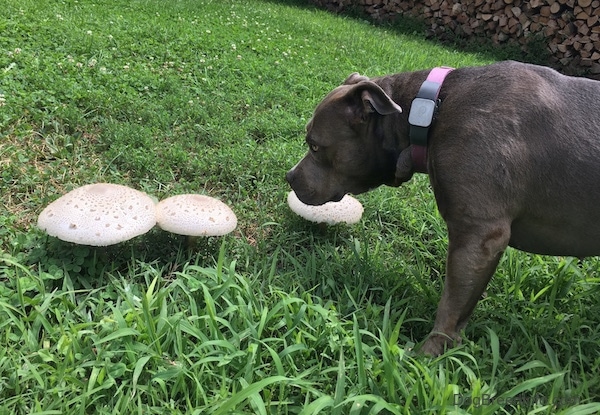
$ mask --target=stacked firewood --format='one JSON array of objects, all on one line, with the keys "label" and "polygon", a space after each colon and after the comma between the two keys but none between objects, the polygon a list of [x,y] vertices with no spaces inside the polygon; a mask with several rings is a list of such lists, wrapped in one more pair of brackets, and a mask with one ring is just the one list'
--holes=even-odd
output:
[{"label": "stacked firewood", "polygon": [[361,9],[373,18],[379,20],[392,20],[399,15],[409,15],[425,21],[432,35],[443,38],[458,36],[466,37],[477,36],[491,38],[495,43],[518,42],[525,50],[536,44],[545,46],[553,63],[560,67],[566,72],[584,72],[595,77],[600,76],[600,0],[420,0],[310,0],[314,3],[334,11],[339,12],[352,8]]}]

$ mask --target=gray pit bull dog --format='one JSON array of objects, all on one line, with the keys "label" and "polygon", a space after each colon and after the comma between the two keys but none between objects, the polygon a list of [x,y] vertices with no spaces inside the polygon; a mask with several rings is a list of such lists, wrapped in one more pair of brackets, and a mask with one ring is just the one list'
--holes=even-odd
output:
[{"label": "gray pit bull dog", "polygon": [[421,169],[414,153],[420,146],[410,139],[409,109],[430,71],[422,71],[397,74],[371,79],[354,73],[319,104],[307,126],[308,153],[285,177],[302,202],[313,205],[339,200],[347,193],[358,194],[382,185],[399,186],[419,170],[428,174],[440,213],[447,225],[449,240],[446,278],[433,329],[420,350],[426,354],[439,355],[448,347],[460,342],[460,332],[465,326],[507,246],[532,253],[581,257],[600,255],[600,81],[564,76],[549,68],[515,62],[500,62],[489,66],[460,68],[449,72],[437,92],[435,117],[427,132],[426,160]]}]

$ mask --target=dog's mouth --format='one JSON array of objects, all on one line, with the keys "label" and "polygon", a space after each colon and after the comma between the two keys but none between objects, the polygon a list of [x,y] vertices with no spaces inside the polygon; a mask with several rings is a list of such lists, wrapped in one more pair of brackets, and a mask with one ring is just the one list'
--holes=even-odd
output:
[{"label": "dog's mouth", "polygon": [[345,193],[336,194],[330,197],[320,197],[317,193],[313,191],[308,193],[304,192],[301,192],[294,190],[299,200],[303,203],[307,205],[317,206],[322,205],[329,202],[339,202],[345,195]]},{"label": "dog's mouth", "polygon": [[305,204],[315,206],[322,205],[328,202],[339,202],[348,193],[356,193],[352,191],[350,192],[341,183],[336,184],[328,182],[328,186],[320,186],[316,185],[319,181],[323,181],[324,174],[319,174],[307,175],[305,170],[301,169],[297,165],[286,173],[286,180],[300,201]]},{"label": "dog's mouth", "polygon": [[329,200],[327,201],[330,202],[338,202],[344,197],[346,193],[341,193],[343,194],[337,195]]}]

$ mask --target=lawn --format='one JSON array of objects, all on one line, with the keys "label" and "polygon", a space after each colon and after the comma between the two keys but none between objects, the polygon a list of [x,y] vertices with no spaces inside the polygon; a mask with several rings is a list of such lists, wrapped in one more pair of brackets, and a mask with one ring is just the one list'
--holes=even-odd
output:
[{"label": "lawn", "polygon": [[[354,71],[370,76],[448,65],[456,67],[485,64],[501,58],[494,47],[470,52],[427,40],[418,25],[375,26],[359,18],[336,16],[307,6],[304,1],[220,0],[0,0],[0,379],[0,414],[462,414],[588,414],[600,412],[600,261],[544,257],[508,250],[465,332],[463,345],[434,360],[417,354],[419,344],[431,329],[445,270],[446,233],[424,174],[399,189],[381,188],[357,197],[366,208],[362,220],[356,225],[321,226],[305,222],[287,209],[285,172],[305,154],[304,126],[322,97]],[[200,239],[191,245],[183,238],[157,229],[124,243],[103,248],[80,246],[49,237],[36,227],[37,216],[47,204],[77,186],[97,182],[121,183],[146,192],[158,200],[181,193],[201,193],[221,199],[235,210],[240,225],[231,235]]]}]

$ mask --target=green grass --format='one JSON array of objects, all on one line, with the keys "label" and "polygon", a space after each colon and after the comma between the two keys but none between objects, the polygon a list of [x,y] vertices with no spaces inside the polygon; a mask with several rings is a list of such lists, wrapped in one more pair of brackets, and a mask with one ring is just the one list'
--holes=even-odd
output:
[{"label": "green grass", "polygon": [[[495,50],[470,54],[430,42],[413,26],[374,26],[363,20],[331,15],[294,1],[126,0],[0,0],[0,385],[0,414],[388,414],[597,413],[600,409],[599,261],[531,256],[509,249],[466,331],[464,345],[434,360],[413,352],[431,328],[445,269],[446,233],[424,175],[399,189],[382,188],[359,197],[366,210],[358,225],[323,227],[304,222],[287,209],[284,173],[304,154],[303,129],[318,101],[354,71],[371,76],[443,65],[462,66],[493,62]],[[126,184],[159,198],[196,191],[222,199],[238,214],[239,228],[227,237],[202,239],[190,250],[183,239],[156,229],[127,243],[105,248],[81,247],[47,237],[34,224],[44,206],[70,189],[99,180]]]}]

